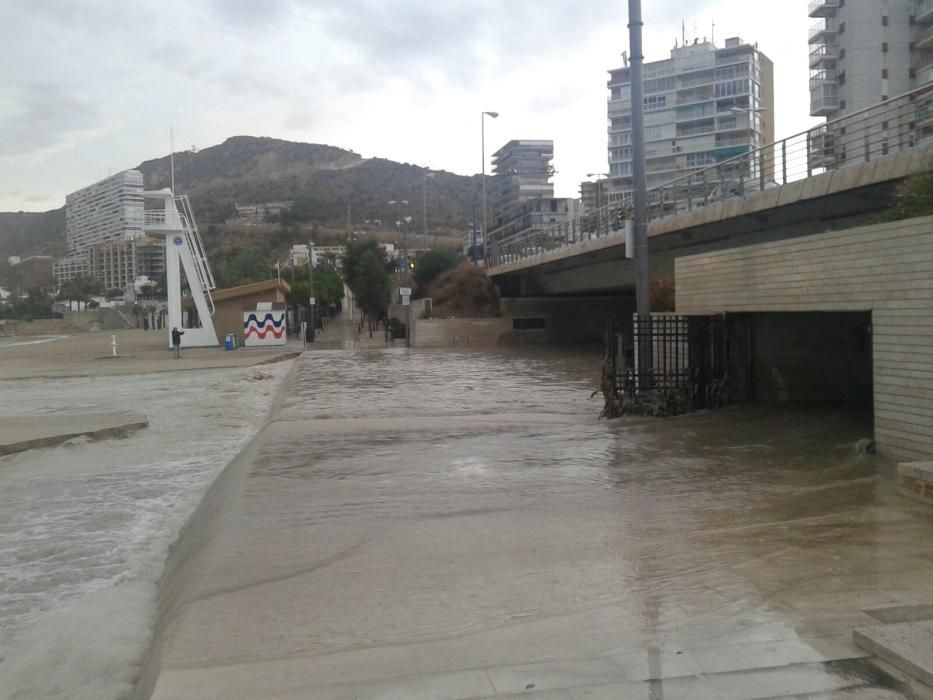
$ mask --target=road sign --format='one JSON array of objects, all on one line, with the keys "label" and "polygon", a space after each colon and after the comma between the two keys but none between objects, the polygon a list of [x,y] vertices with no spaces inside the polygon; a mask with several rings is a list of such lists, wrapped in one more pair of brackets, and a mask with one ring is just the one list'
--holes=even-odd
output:
[{"label": "road sign", "polygon": [[402,299],[402,305],[405,306],[410,306],[411,300],[410,301],[410,296],[403,296]]},{"label": "road sign", "polygon": [[310,306],[315,306],[316,304],[316,298],[314,297],[310,297],[309,300]]},{"label": "road sign", "polygon": [[412,292],[412,289],[407,287],[400,287],[399,290],[401,296],[404,297],[410,297]]}]

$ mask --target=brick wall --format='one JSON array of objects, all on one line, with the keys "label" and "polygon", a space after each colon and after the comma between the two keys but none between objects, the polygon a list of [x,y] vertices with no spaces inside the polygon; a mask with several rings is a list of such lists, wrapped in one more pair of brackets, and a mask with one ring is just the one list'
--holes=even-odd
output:
[{"label": "brick wall", "polygon": [[933,455],[933,217],[926,217],[676,259],[677,311],[688,314],[731,312],[868,311],[872,312],[875,436],[880,451],[898,458],[923,458]]}]

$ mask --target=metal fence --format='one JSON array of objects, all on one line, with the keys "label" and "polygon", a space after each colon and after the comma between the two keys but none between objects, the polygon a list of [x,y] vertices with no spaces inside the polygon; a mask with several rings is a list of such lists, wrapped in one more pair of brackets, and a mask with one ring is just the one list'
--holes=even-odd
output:
[{"label": "metal fence", "polygon": [[[715,203],[759,193],[819,174],[875,160],[933,142],[933,83],[908,93],[757,149],[753,149],[705,168],[694,171],[648,191],[648,221],[689,211]],[[492,232],[486,248],[487,266],[492,267],[512,263],[584,241],[623,235],[629,216],[628,204],[611,204],[563,223],[546,228],[526,231],[498,239]]]},{"label": "metal fence", "polygon": [[[607,329],[606,357],[614,396],[619,397],[662,392],[682,392],[693,409],[703,409],[719,407],[728,401],[726,324],[724,316],[685,316],[673,314],[654,314],[648,317],[636,317],[611,321]],[[643,342],[645,346],[646,363],[639,362],[639,346]]]}]

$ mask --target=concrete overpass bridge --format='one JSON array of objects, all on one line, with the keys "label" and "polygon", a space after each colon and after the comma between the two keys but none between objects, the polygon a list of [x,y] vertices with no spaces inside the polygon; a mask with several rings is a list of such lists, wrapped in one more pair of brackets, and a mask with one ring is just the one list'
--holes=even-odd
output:
[{"label": "concrete overpass bridge", "polygon": [[[890,206],[897,184],[909,176],[933,170],[933,84],[690,174],[649,191],[649,242],[652,276],[673,275],[675,258],[683,256],[846,229],[873,219],[880,210]],[[505,297],[535,297],[631,294],[634,290],[634,263],[626,257],[627,210],[612,205],[548,229],[527,231],[499,240],[492,231],[487,249],[487,269]]]}]

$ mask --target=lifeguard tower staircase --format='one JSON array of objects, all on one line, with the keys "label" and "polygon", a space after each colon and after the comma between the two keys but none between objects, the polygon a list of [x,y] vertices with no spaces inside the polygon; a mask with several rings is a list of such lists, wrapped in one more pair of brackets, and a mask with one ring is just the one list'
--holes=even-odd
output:
[{"label": "lifeguard tower staircase", "polygon": [[[144,210],[144,230],[148,235],[165,237],[168,310],[168,342],[171,347],[171,330],[176,327],[184,332],[182,339],[182,347],[209,347],[218,345],[218,339],[211,319],[215,311],[211,293],[216,287],[205,253],[189,200],[186,195],[176,196],[169,188],[144,192],[144,198],[161,201],[162,207]],[[201,327],[183,327],[181,270],[185,273],[189,289]]]}]

